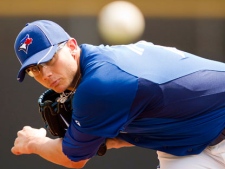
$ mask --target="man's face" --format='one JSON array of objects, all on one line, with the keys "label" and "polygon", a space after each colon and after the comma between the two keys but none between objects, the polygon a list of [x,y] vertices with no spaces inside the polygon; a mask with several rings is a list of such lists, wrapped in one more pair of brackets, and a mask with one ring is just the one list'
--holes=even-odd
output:
[{"label": "man's face", "polygon": [[66,90],[66,89],[70,89],[73,85],[74,78],[78,69],[78,60],[77,58],[73,53],[75,49],[76,52],[77,48],[73,48],[69,43],[71,43],[69,40],[65,46],[58,51],[49,62],[46,63],[42,66],[40,66],[40,73],[39,75],[34,77],[36,81],[37,81],[45,87],[49,89],[52,89],[57,92],[60,93]]}]

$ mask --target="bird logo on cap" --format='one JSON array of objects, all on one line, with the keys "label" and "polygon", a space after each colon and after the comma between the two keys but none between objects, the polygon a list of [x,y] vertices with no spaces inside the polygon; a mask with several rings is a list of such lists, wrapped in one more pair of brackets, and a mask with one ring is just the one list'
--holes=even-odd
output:
[{"label": "bird logo on cap", "polygon": [[18,51],[22,50],[23,51],[27,54],[29,45],[32,44],[33,39],[29,37],[28,33],[22,40],[21,39],[20,45],[18,49]]}]

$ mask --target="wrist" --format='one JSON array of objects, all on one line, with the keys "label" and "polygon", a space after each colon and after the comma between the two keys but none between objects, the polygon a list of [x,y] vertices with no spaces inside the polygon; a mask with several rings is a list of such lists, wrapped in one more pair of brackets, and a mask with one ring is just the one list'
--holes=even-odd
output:
[{"label": "wrist", "polygon": [[32,154],[39,154],[40,151],[42,151],[40,150],[46,146],[43,145],[51,139],[47,137],[40,138],[38,137],[39,138],[34,138],[28,142],[30,143],[27,144],[27,148],[31,155]]}]

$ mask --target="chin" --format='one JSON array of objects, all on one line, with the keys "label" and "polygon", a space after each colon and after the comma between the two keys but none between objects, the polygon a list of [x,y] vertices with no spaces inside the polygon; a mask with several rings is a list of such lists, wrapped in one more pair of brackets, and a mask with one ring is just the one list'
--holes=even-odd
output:
[{"label": "chin", "polygon": [[58,88],[60,87],[52,89],[53,90],[57,93],[61,93],[65,91],[67,89],[65,88]]}]

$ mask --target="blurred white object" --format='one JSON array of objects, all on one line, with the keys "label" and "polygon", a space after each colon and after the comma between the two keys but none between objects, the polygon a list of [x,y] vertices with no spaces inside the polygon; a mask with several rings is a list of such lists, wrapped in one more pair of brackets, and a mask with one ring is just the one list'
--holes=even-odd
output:
[{"label": "blurred white object", "polygon": [[116,44],[124,44],[131,43],[139,39],[143,33],[145,28],[145,20],[143,15],[141,11],[133,4],[129,2],[125,1],[115,1],[108,4],[102,8],[99,14],[98,19],[98,27],[100,35],[104,41],[105,40],[108,43],[113,45]]}]

